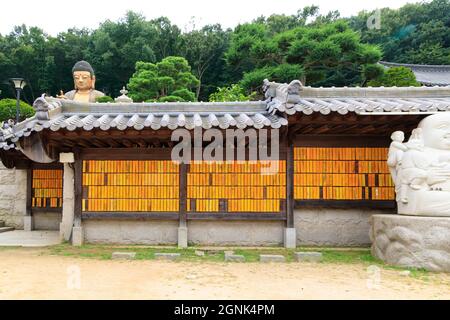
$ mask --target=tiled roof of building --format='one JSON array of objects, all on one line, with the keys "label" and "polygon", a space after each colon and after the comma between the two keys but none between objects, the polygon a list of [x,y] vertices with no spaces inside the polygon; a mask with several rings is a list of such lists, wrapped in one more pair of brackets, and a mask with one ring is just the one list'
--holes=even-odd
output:
[{"label": "tiled roof of building", "polygon": [[173,130],[180,128],[193,129],[198,126],[205,129],[214,128],[226,129],[231,128],[271,128],[276,129],[288,125],[288,116],[298,113],[308,115],[314,113],[329,114],[335,112],[341,114],[353,113],[360,114],[372,114],[376,113],[391,114],[431,113],[441,111],[450,111],[450,87],[366,88],[355,87],[331,88],[321,88],[303,87],[300,81],[294,80],[289,85],[266,81],[264,85],[266,100],[254,102],[188,103],[84,103],[45,97],[38,98],[33,105],[37,112],[34,116],[12,127],[0,130],[0,149],[8,150],[16,147],[15,143],[22,137],[30,136],[32,132],[65,130],[74,131],[78,129],[88,131],[96,129],[107,131],[111,129],[124,130],[128,129],[141,130],[147,128],[155,130],[166,128]]},{"label": "tiled roof of building", "polygon": [[299,112],[308,115],[315,112],[319,112],[325,115],[334,112],[345,114],[352,112],[359,114],[364,113],[377,113],[379,112],[387,114],[397,112],[408,114],[414,112],[419,112],[430,113],[440,111],[450,111],[450,87],[392,87],[362,88],[358,87],[322,88],[303,87],[299,81],[294,81],[289,84],[266,83],[266,95],[268,98],[268,111],[272,113],[282,112],[291,115]]},{"label": "tiled roof of building", "polygon": [[415,75],[418,82],[424,85],[429,86],[450,86],[450,65],[428,65],[410,64],[394,63],[390,62],[380,61],[379,63],[388,68],[393,67],[406,67],[411,69]]},{"label": "tiled roof of building", "polygon": [[249,127],[258,129],[267,128],[279,128],[288,124],[285,117],[275,114],[268,114],[266,103],[262,101],[256,102],[193,103],[80,103],[74,101],[40,97],[34,104],[36,115],[11,128],[3,129],[0,135],[0,148],[7,150],[15,147],[14,143],[24,136],[29,136],[33,132],[39,132],[46,129],[53,131],[64,129],[70,131],[80,129],[88,131],[98,128],[105,131],[112,129],[124,130],[131,128],[138,130],[149,128],[156,130],[163,128],[174,130],[178,128],[194,129],[196,126],[205,129],[215,128],[224,129],[233,128],[244,129]]}]

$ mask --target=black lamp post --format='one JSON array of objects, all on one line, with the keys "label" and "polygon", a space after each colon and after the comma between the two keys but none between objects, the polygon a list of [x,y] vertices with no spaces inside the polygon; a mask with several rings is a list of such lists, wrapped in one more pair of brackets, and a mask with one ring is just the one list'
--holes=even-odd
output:
[{"label": "black lamp post", "polygon": [[25,86],[26,84],[25,80],[22,78],[13,78],[9,79],[13,84],[15,88],[16,92],[17,103],[16,104],[16,124],[19,123],[20,113],[20,96],[21,92]]}]

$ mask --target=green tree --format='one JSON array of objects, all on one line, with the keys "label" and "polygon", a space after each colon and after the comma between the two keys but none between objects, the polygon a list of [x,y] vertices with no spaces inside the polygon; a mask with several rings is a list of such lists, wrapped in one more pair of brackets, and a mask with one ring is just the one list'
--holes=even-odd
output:
[{"label": "green tree", "polygon": [[231,86],[218,88],[216,92],[211,94],[209,97],[209,102],[216,102],[239,101],[249,101],[254,99],[256,95],[256,92],[253,92],[249,95],[246,94],[244,89],[238,84],[232,84]]},{"label": "green tree", "polygon": [[450,64],[450,0],[434,0],[432,1],[408,4],[398,9],[393,9],[385,8],[380,11],[381,23],[379,29],[375,28],[368,28],[366,24],[369,17],[376,13],[373,11],[364,11],[355,16],[348,19],[351,27],[361,33],[362,39],[365,42],[378,45],[384,50],[384,55],[383,59],[387,61],[420,64]]},{"label": "green tree", "polygon": [[[16,100],[14,99],[4,99],[0,100],[0,122],[5,121],[9,119],[16,119]],[[22,121],[33,116],[35,113],[33,107],[26,103],[22,101],[20,101],[20,121]]]},{"label": "green tree", "polygon": [[199,85],[199,80],[192,74],[191,69],[186,59],[182,57],[175,57],[171,56],[165,58],[161,61],[155,64],[147,62],[140,61],[136,63],[136,71],[130,79],[127,86],[130,91],[129,96],[135,101],[167,101],[168,98],[163,98],[170,96],[177,96],[184,101],[195,101],[195,95],[191,90]]},{"label": "green tree", "polygon": [[316,86],[338,86],[362,84],[369,75],[364,74],[367,66],[376,64],[381,59],[381,51],[377,46],[369,45],[362,43],[359,34],[349,28],[347,22],[340,20],[329,23],[337,16],[330,13],[329,17],[321,17],[320,21],[315,20],[310,24],[298,27],[272,35],[265,24],[254,23],[238,26],[231,38],[229,49],[225,55],[232,79],[240,78],[242,86],[247,89],[255,89],[258,81],[267,78],[279,81],[290,81],[295,77],[300,78],[309,85]]},{"label": "green tree", "polygon": [[205,26],[199,30],[194,30],[182,35],[182,54],[189,62],[192,67],[194,75],[200,80],[196,90],[196,98],[199,99],[202,90],[206,92],[202,96],[206,98],[211,91],[224,79],[220,76],[224,74],[225,61],[222,58],[226,49],[228,44],[230,31],[224,31],[219,24],[214,25],[209,25]]},{"label": "green tree", "polygon": [[376,79],[374,79],[368,82],[368,86],[378,87],[382,86],[387,87],[391,87],[395,86],[400,87],[406,87],[413,86],[418,87],[422,85],[417,81],[415,76],[411,69],[404,67],[393,67],[390,68],[380,76]]}]

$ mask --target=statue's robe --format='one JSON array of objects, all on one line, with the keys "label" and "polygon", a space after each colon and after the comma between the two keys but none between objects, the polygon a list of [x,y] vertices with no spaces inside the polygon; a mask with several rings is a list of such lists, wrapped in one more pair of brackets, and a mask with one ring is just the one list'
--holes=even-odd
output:
[{"label": "statue's robe", "polygon": [[[92,89],[91,88],[89,98],[89,102],[96,102],[96,100],[97,98],[105,96],[105,94],[99,91]],[[73,90],[66,93],[65,92],[65,97],[70,100],[74,100],[77,90]]]}]

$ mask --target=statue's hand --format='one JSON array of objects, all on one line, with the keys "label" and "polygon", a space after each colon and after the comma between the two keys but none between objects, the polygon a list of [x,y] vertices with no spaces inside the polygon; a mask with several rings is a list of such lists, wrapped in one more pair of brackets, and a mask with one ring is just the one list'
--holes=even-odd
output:
[{"label": "statue's hand", "polygon": [[62,99],[67,99],[67,98],[64,94],[63,90],[60,90],[60,94],[56,96],[57,98]]}]

